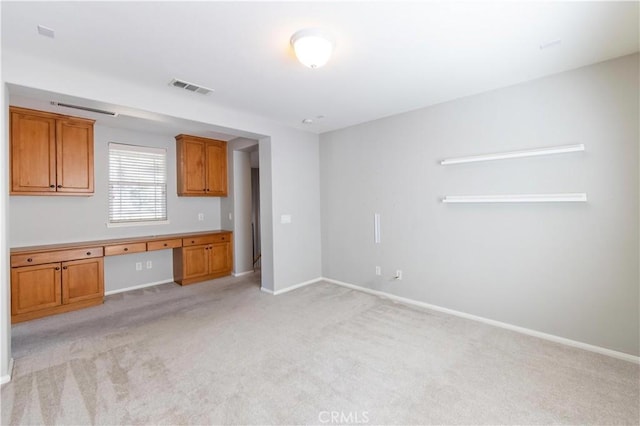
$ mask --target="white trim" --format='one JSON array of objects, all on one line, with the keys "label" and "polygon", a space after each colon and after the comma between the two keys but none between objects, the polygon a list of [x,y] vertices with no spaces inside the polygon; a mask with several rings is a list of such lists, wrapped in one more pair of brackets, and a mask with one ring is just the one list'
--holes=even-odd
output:
[{"label": "white trim", "polygon": [[14,359],[10,357],[9,362],[8,368],[8,372],[7,374],[0,377],[0,385],[10,382],[13,374],[14,363]]},{"label": "white trim", "polygon": [[498,203],[521,202],[587,202],[587,193],[556,193],[554,194],[511,194],[505,195],[475,195],[453,196],[445,196],[441,199],[443,203]]},{"label": "white trim", "polygon": [[441,312],[448,314],[498,327],[561,344],[582,349],[633,363],[640,364],[640,357],[625,353],[589,344],[534,330],[498,321],[454,310],[398,296],[383,291],[375,290],[344,282],[327,278],[321,280],[331,283],[359,291],[383,297],[403,303]]},{"label": "white trim", "polygon": [[150,287],[162,284],[172,283],[175,281],[172,279],[168,279],[170,280],[165,280],[147,283],[129,287],[120,289],[110,290],[105,292],[105,296],[121,293],[134,290]]},{"label": "white trim", "polygon": [[250,274],[256,272],[252,270],[250,270],[248,271],[237,273],[233,273],[231,274],[235,277],[239,277]]},{"label": "white trim", "polygon": [[261,291],[271,294],[275,296],[283,294],[299,288],[325,280],[324,278],[320,277],[314,279],[297,284],[275,291],[271,290],[261,287]]},{"label": "white trim", "polygon": [[584,144],[577,144],[575,145],[570,145],[541,148],[526,150],[480,155],[464,157],[451,158],[440,161],[440,165],[446,165],[484,161],[537,156],[573,152],[586,150]]},{"label": "white trim", "polygon": [[119,222],[109,222],[105,223],[107,228],[131,227],[136,226],[166,225],[171,223],[169,220],[158,220],[156,221],[141,221]]},{"label": "white trim", "polygon": [[314,279],[297,284],[287,287],[286,288],[274,291],[273,294],[277,296],[278,295],[283,294],[302,287],[322,281],[323,280],[322,276]]}]

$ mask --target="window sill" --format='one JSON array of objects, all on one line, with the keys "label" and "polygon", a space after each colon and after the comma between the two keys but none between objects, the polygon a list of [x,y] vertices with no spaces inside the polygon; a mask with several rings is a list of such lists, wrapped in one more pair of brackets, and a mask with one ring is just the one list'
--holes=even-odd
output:
[{"label": "window sill", "polygon": [[165,225],[170,223],[169,219],[164,221],[149,221],[131,222],[111,223],[107,222],[106,225],[107,228],[131,227],[136,226],[162,225]]}]

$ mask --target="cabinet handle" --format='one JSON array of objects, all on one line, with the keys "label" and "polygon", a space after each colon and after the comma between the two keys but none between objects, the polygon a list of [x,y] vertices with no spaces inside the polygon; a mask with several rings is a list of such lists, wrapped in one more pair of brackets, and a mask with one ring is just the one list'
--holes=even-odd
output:
[{"label": "cabinet handle", "polygon": [[51,184],[50,187],[51,188],[55,188],[55,185]]},{"label": "cabinet handle", "polygon": [[69,268],[67,266],[63,266],[63,270],[67,270]]},{"label": "cabinet handle", "polygon": [[57,185],[57,188],[62,188],[62,185],[58,184],[60,185]]},{"label": "cabinet handle", "polygon": [[28,262],[30,263],[34,261],[33,260],[32,258],[28,258],[27,261]]},{"label": "cabinet handle", "polygon": [[125,252],[129,250],[128,249],[126,246],[124,249]]},{"label": "cabinet handle", "polygon": [[221,240],[225,240],[225,237],[222,237]]},{"label": "cabinet handle", "polygon": [[162,245],[166,247],[166,246],[169,244],[165,243]]},{"label": "cabinet handle", "polygon": [[91,254],[90,250],[89,252],[86,253],[87,256],[90,256]]},{"label": "cabinet handle", "polygon": [[190,242],[193,244],[196,242],[193,240]]},{"label": "cabinet handle", "polygon": [[206,191],[209,192],[211,190],[207,188]]},{"label": "cabinet handle", "polygon": [[55,267],[56,272],[57,271],[60,270],[60,267]]}]

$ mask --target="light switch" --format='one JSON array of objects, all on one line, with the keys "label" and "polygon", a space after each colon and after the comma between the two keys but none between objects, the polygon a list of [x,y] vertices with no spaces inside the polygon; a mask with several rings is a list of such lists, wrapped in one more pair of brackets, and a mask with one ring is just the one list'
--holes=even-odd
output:
[{"label": "light switch", "polygon": [[198,220],[200,221],[204,221],[204,213],[198,213]]},{"label": "light switch", "polygon": [[281,215],[281,224],[288,224],[292,222],[292,218],[290,214],[284,214],[286,215]]}]

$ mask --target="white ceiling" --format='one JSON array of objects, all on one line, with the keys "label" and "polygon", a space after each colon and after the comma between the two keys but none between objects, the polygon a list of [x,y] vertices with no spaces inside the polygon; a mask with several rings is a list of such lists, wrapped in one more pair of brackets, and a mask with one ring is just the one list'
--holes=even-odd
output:
[{"label": "white ceiling", "polygon": [[[162,90],[180,90],[167,85],[175,77],[216,89],[206,101],[268,117],[280,123],[320,133],[548,75],[638,51],[638,2],[470,2],[221,2],[2,2],[2,47],[72,64],[89,72],[104,73]],[[295,30],[318,26],[333,33],[337,43],[334,55],[326,66],[313,71],[296,62],[288,42]],[[35,29],[38,24],[55,29],[55,40],[40,36]],[[555,47],[540,50],[540,45],[559,39],[563,42]],[[302,125],[301,119],[327,116],[311,125]],[[184,91],[184,96],[204,96]]]}]

